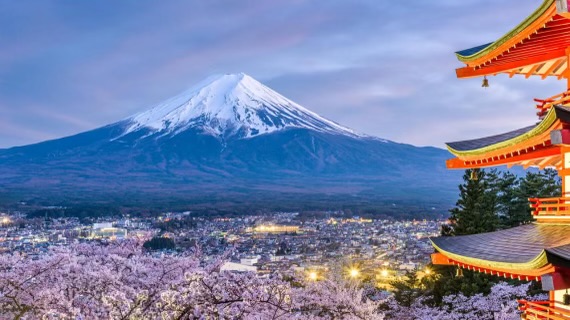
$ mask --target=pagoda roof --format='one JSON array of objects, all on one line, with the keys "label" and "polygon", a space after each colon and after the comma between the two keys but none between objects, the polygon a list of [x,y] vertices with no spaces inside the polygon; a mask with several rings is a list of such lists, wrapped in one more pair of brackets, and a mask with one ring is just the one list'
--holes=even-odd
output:
[{"label": "pagoda roof", "polygon": [[566,61],[567,53],[566,48],[570,47],[570,22],[569,13],[558,10],[556,0],[544,0],[538,8],[518,25],[503,36],[493,42],[456,52],[457,58],[467,66],[456,70],[458,78],[465,78],[506,73],[510,76],[521,74],[527,77],[538,75],[543,77],[554,76],[561,78],[565,75],[568,65]]},{"label": "pagoda roof", "polygon": [[522,135],[526,134],[531,131],[537,127],[537,125],[534,125],[501,134],[486,137],[477,139],[461,141],[445,143],[451,150],[458,151],[466,151],[479,149],[487,147],[503,142],[507,141]]},{"label": "pagoda roof", "polygon": [[537,166],[536,160],[540,162],[542,167],[558,165],[560,160],[559,151],[559,146],[553,145],[550,133],[554,130],[561,130],[565,124],[570,123],[570,106],[557,105],[550,108],[542,120],[537,124],[500,134],[477,139],[452,142],[446,144],[449,151],[457,157],[447,161],[448,168],[462,169],[467,168],[489,167],[500,165],[512,165]]},{"label": "pagoda roof", "polygon": [[564,245],[552,248],[546,249],[544,250],[548,253],[566,260],[570,260],[570,244],[566,245]]},{"label": "pagoda roof", "polygon": [[570,224],[540,224],[536,223],[494,232],[470,235],[450,237],[440,237],[430,238],[433,245],[441,254],[457,263],[492,270],[507,270],[520,274],[527,274],[533,270],[543,269],[554,262],[553,255],[564,261],[570,261]]},{"label": "pagoda roof", "polygon": [[467,57],[475,55],[480,52],[489,47],[494,43],[492,42],[486,44],[467,49],[461,50],[462,51],[457,51],[456,54],[460,61],[463,61]]}]

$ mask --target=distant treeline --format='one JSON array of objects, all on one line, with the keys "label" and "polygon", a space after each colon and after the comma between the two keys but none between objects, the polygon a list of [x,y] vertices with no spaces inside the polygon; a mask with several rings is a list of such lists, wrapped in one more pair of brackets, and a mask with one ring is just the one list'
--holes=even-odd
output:
[{"label": "distant treeline", "polygon": [[40,217],[57,218],[74,217],[81,218],[92,218],[104,216],[116,216],[121,214],[120,208],[116,207],[108,206],[101,207],[103,206],[80,205],[82,206],[68,207],[44,208],[33,210],[27,213],[28,218],[42,218]]},{"label": "distant treeline", "polygon": [[214,203],[209,207],[176,204],[171,207],[159,207],[155,208],[132,206],[110,205],[76,204],[68,206],[50,207],[43,207],[32,209],[26,211],[29,218],[39,218],[43,217],[54,218],[74,217],[81,218],[93,218],[109,216],[119,216],[127,214],[131,216],[142,217],[149,217],[165,212],[178,212],[191,211],[193,217],[238,217],[248,215],[270,215],[275,212],[299,212],[302,219],[334,217],[346,217],[359,216],[364,218],[385,219],[434,219],[446,217],[448,208],[442,206],[438,209],[426,206],[423,207],[412,203],[397,203],[364,204],[340,205],[329,204],[320,206],[312,203],[306,204],[300,202],[290,207],[282,205],[269,206],[249,205],[235,205],[221,204],[216,208]]}]

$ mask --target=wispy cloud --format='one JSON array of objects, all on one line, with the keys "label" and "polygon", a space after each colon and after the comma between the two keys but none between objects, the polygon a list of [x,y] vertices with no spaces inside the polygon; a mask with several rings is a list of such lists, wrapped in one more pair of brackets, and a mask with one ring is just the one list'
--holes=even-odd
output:
[{"label": "wispy cloud", "polygon": [[472,138],[525,126],[535,121],[532,98],[556,94],[564,86],[552,81],[498,77],[491,79],[491,87],[485,90],[480,87],[480,80],[456,80],[454,70],[462,65],[453,56],[454,51],[494,40],[516,25],[539,4],[534,0],[520,0],[514,7],[512,1],[502,0],[381,1],[367,0],[315,2],[299,0],[253,1],[169,1],[77,2],[48,0],[32,5],[22,2],[1,2],[0,10],[0,147],[29,143],[71,134],[117,121],[179,92],[212,73],[247,72],[292,99],[333,120],[365,133],[412,144],[442,146],[445,141]]}]

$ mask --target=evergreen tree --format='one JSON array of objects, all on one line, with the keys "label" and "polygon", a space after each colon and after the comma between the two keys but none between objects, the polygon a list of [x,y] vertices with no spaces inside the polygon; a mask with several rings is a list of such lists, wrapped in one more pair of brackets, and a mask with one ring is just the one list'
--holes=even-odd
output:
[{"label": "evergreen tree", "polygon": [[559,197],[561,193],[561,189],[560,180],[557,176],[557,171],[550,169],[537,172],[527,172],[525,176],[517,179],[513,182],[515,175],[508,173],[503,173],[502,183],[503,185],[503,197],[501,201],[501,207],[500,214],[502,222],[502,227],[506,228],[518,226],[532,221],[531,210],[529,206],[528,198],[537,198]]},{"label": "evergreen tree", "polygon": [[[543,198],[560,196],[560,181],[555,170],[547,170],[539,172],[527,172],[524,177],[518,177],[511,173],[492,170],[486,172],[478,169],[464,171],[463,182],[459,187],[460,195],[455,207],[451,211],[451,226],[443,226],[442,235],[461,235],[488,232],[501,228],[514,227],[532,221],[529,205],[528,198],[533,197]],[[503,279],[497,277],[471,271],[463,270],[463,276],[459,277],[455,276],[456,268],[448,266],[434,266],[435,272],[440,275],[422,294],[429,297],[428,302],[439,305],[444,295],[460,293],[468,296],[478,293],[488,293],[493,284]]]},{"label": "evergreen tree", "polygon": [[463,177],[464,183],[459,186],[460,192],[460,196],[456,204],[456,207],[450,210],[451,215],[450,219],[451,225],[441,231],[445,235],[463,235],[494,231],[497,229],[498,223],[497,209],[499,200],[496,191],[496,187],[499,179],[495,171],[488,175],[485,171],[478,169],[467,169]]},{"label": "evergreen tree", "polygon": [[151,239],[144,242],[142,247],[148,250],[171,250],[175,249],[175,242],[170,238],[156,236]]},{"label": "evergreen tree", "polygon": [[525,177],[521,182],[520,187],[520,192],[525,198],[534,197],[544,198],[553,197],[560,197],[561,193],[561,182],[555,170],[551,169],[545,169],[544,171],[540,171],[536,173],[528,172]]},{"label": "evergreen tree", "polygon": [[500,220],[500,228],[506,228],[516,226],[526,222],[531,218],[528,212],[528,201],[526,197],[522,197],[519,191],[521,179],[512,173],[506,172],[498,173],[495,168],[492,172],[495,177],[490,186],[489,192],[495,195],[497,200],[497,205],[496,207],[498,219]]},{"label": "evergreen tree", "polygon": [[391,282],[391,286],[393,287],[393,292],[395,300],[400,304],[404,306],[411,306],[417,297],[420,296],[421,290],[420,292],[419,281],[417,275],[417,271],[408,271],[405,276],[398,280]]}]

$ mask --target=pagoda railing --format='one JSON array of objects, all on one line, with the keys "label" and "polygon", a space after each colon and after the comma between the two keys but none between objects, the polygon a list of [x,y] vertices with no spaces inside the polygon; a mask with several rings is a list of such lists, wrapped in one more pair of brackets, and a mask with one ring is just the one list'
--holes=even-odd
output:
[{"label": "pagoda railing", "polygon": [[527,320],[535,320],[539,319],[544,320],[570,320],[570,310],[553,307],[554,302],[548,301],[541,301],[531,302],[524,300],[518,300],[519,304],[519,310],[523,311],[521,318]]},{"label": "pagoda railing", "polygon": [[570,103],[570,90],[545,99],[533,99],[537,103],[536,107],[538,111],[537,112],[538,117],[541,119],[544,117],[550,108],[555,105],[565,105]]},{"label": "pagoda railing", "polygon": [[570,197],[556,197],[552,198],[529,198],[530,206],[533,216],[537,217],[554,216],[570,216]]}]

